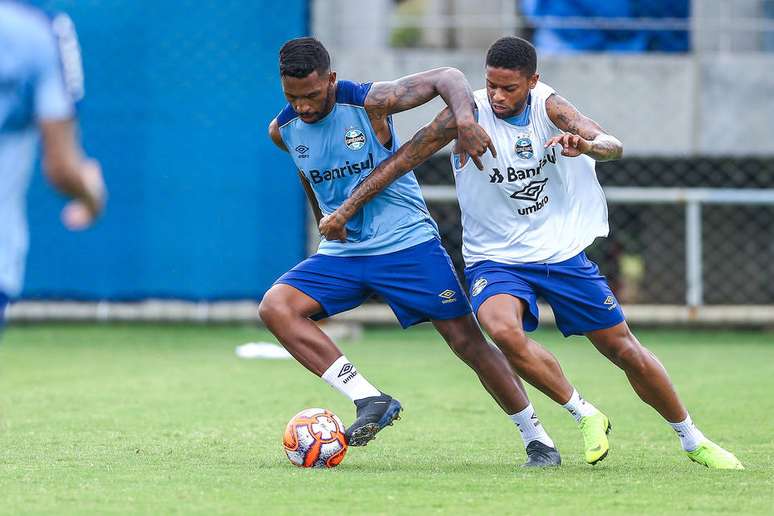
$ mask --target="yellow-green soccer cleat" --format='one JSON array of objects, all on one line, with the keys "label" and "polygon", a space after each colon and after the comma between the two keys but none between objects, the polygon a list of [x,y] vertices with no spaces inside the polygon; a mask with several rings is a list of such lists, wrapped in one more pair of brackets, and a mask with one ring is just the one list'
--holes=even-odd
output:
[{"label": "yellow-green soccer cleat", "polygon": [[600,412],[591,416],[582,417],[579,423],[579,427],[583,437],[585,450],[584,451],[586,463],[594,465],[602,460],[608,455],[609,449],[609,444],[607,435],[611,431],[612,427],[607,416]]},{"label": "yellow-green soccer cleat", "polygon": [[687,452],[688,458],[692,461],[712,469],[744,469],[742,463],[730,452],[709,440],[704,440],[697,449]]}]

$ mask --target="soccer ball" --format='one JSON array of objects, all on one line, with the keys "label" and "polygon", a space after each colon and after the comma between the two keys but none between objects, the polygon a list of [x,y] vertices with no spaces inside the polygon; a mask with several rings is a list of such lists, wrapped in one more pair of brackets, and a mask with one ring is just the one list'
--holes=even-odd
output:
[{"label": "soccer ball", "polygon": [[312,467],[317,468],[334,467],[342,461],[346,453],[348,447],[344,433],[344,427],[340,419],[330,411],[322,408],[309,408],[298,413],[290,420],[285,430],[283,441],[285,451],[290,461],[297,466],[307,468]]}]

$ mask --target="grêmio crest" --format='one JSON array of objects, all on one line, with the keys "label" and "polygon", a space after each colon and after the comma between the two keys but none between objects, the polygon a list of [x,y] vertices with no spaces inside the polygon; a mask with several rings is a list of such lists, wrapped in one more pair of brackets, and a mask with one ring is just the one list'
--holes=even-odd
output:
[{"label": "gr\u00eamio crest", "polygon": [[534,155],[534,151],[531,139],[529,134],[518,135],[514,144],[514,149],[515,153],[519,158],[524,159],[531,159]]}]

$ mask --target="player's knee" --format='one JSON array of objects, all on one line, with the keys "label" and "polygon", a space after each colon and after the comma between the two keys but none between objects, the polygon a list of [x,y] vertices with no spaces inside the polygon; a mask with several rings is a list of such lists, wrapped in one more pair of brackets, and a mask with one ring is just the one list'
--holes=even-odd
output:
[{"label": "player's knee", "polygon": [[449,346],[456,355],[461,359],[467,363],[470,363],[472,356],[470,343],[464,339],[460,338],[453,338],[447,341]]},{"label": "player's knee", "polygon": [[472,318],[451,321],[440,323],[436,323],[436,328],[443,337],[452,351],[461,359],[472,366],[483,355],[490,349],[474,320]]},{"label": "player's knee", "polygon": [[615,348],[610,358],[615,364],[626,371],[633,372],[642,372],[646,370],[649,356],[648,352],[635,338],[625,338]]},{"label": "player's knee", "polygon": [[493,340],[497,343],[500,348],[507,348],[516,350],[524,347],[527,341],[527,337],[521,325],[513,321],[503,320],[498,320],[487,326],[487,331]]},{"label": "player's knee", "polygon": [[264,297],[259,306],[258,310],[258,314],[260,318],[266,325],[270,327],[277,324],[280,324],[292,316],[292,311],[288,303],[285,302],[270,291]]},{"label": "player's knee", "polygon": [[501,321],[491,325],[487,329],[490,336],[512,364],[517,364],[527,359],[529,353],[528,346],[528,339],[521,325],[510,321]]}]

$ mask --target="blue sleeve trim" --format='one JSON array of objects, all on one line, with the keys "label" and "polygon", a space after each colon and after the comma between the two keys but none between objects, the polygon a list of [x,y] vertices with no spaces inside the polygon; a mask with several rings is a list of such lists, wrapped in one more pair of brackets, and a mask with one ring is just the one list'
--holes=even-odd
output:
[{"label": "blue sleeve trim", "polygon": [[283,110],[276,116],[278,126],[281,127],[285,125],[294,119],[298,117],[298,115],[291,106],[290,104],[287,104]]},{"label": "blue sleeve trim", "polygon": [[356,83],[356,82],[340,80],[337,84],[336,101],[338,103],[348,104],[358,106],[364,106],[365,100],[370,90],[373,83]]}]

